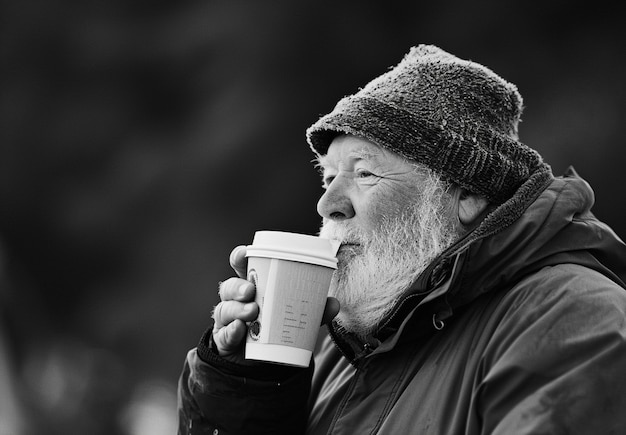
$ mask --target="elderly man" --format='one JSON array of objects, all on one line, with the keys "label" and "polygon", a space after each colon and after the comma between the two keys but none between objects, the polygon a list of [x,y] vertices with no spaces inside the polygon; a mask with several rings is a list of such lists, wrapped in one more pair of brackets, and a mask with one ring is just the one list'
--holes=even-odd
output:
[{"label": "elderly man", "polygon": [[[308,369],[245,361],[241,353],[247,323],[257,316],[253,284],[242,278],[227,279],[220,286],[221,303],[214,310],[214,325],[188,355],[180,384],[180,433],[439,434],[626,433],[626,247],[610,228],[596,219],[590,210],[594,200],[592,189],[572,171],[556,179],[536,152],[518,141],[517,128],[523,104],[516,87],[481,65],[460,59],[433,46],[414,47],[397,66],[338,103],[334,110],[311,126],[306,137],[317,157],[325,191],[317,206],[323,221],[321,235],[342,242],[325,317],[330,320]],[[245,251],[239,248],[230,259],[235,271],[245,270]]]}]

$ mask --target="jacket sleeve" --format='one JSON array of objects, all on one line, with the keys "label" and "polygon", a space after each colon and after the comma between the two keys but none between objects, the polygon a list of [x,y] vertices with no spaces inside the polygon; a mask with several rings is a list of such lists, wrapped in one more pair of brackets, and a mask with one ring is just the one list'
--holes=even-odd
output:
[{"label": "jacket sleeve", "polygon": [[524,291],[514,293],[513,299],[501,316],[500,324],[483,357],[483,369],[477,398],[483,434],[547,434],[560,433],[583,434],[609,434],[626,433],[626,315],[626,291],[600,274],[588,270],[581,274],[578,266],[564,265],[528,279],[522,284]]},{"label": "jacket sleeve", "polygon": [[250,366],[238,366],[223,360],[216,354],[200,347],[189,351],[179,381],[178,396],[179,418],[178,435],[215,434],[227,435],[234,434],[296,434],[303,433],[307,417],[307,402],[311,384],[312,368],[304,369],[265,364]]}]

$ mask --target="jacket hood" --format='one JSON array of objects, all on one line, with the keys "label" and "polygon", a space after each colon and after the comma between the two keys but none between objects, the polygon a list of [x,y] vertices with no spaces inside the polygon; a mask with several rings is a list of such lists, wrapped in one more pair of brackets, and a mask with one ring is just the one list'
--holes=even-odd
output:
[{"label": "jacket hood", "polygon": [[561,177],[555,178],[528,207],[519,219],[507,226],[496,228],[489,236],[479,237],[460,250],[454,283],[450,290],[449,299],[453,306],[462,306],[484,293],[511,286],[527,275],[547,266],[566,263],[581,265],[600,272],[621,286],[626,288],[626,246],[610,227],[597,219],[591,211],[594,201],[594,194],[589,184],[571,168]]}]

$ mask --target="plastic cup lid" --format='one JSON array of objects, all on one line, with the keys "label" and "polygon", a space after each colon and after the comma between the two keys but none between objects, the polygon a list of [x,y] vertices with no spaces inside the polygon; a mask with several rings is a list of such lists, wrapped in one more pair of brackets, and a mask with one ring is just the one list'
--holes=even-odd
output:
[{"label": "plastic cup lid", "polygon": [[316,236],[294,233],[277,231],[256,231],[252,245],[247,246],[247,257],[258,257],[275,258],[301,262],[315,264],[336,269],[337,265],[336,253],[338,249],[338,245],[327,239]]}]

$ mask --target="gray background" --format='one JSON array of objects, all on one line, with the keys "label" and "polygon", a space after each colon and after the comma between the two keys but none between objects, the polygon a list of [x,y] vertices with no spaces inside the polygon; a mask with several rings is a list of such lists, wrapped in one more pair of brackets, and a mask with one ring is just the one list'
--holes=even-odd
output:
[{"label": "gray background", "polygon": [[[320,221],[314,208],[321,189],[303,131],[341,98],[397,63],[412,44],[433,43],[459,56],[482,63],[518,86],[527,106],[520,129],[521,140],[540,151],[558,174],[571,165],[594,186],[597,202],[593,212],[623,236],[626,232],[626,209],[623,190],[625,91],[624,31],[619,13],[600,2],[580,9],[569,1],[391,2],[333,1],[68,1],[23,0],[0,2],[0,334],[4,335],[5,355],[22,412],[39,433],[164,434],[175,418],[175,385],[186,351],[195,345],[209,321],[218,281],[231,275],[227,259],[232,246],[248,243],[257,228],[316,233]],[[146,422],[163,421],[151,429]]]}]

